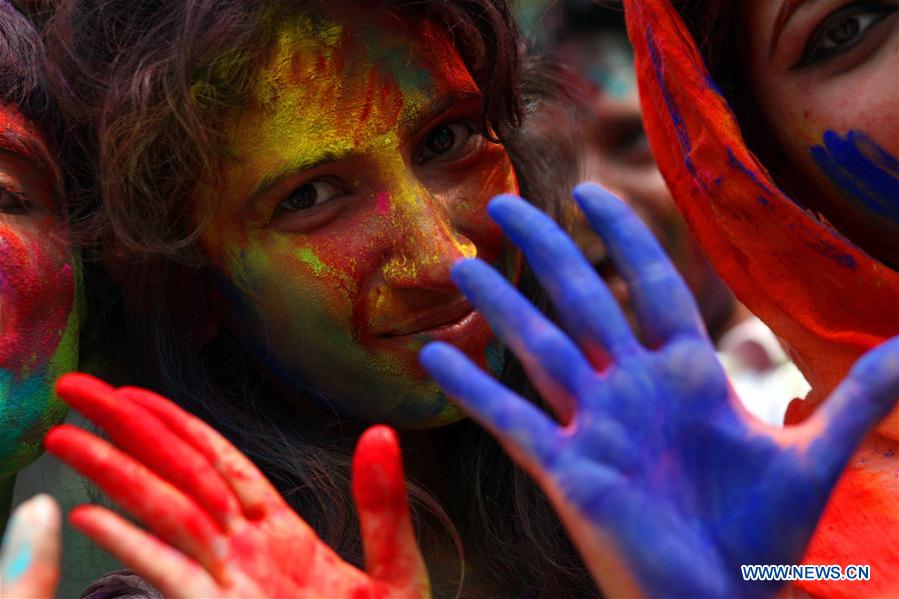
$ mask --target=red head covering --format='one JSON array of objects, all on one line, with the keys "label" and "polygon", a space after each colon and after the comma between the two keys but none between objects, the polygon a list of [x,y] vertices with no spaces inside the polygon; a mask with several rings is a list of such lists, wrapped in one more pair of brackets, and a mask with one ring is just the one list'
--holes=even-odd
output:
[{"label": "red head covering", "polygon": [[[899,333],[899,273],[874,260],[835,231],[811,216],[778,189],[765,169],[745,145],[736,119],[706,70],[701,54],[676,9],[668,0],[625,0],[629,32],[634,48],[645,124],[656,160],[689,227],[714,266],[739,299],[784,340],[813,389],[806,401],[794,401],[787,415],[788,423],[803,419],[832,390],[862,353]],[[877,430],[886,437],[872,436],[844,474],[819,525],[805,560],[810,563],[872,564],[871,583],[819,583],[799,585],[810,592],[836,596],[899,589],[899,482],[892,452],[899,437],[899,412],[893,411]]]}]

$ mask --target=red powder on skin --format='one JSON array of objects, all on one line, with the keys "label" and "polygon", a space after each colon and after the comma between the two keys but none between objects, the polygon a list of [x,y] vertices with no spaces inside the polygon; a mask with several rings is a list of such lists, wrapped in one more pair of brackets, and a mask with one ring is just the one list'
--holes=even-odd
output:
[{"label": "red powder on skin", "polygon": [[[22,375],[46,363],[55,352],[66,327],[74,300],[74,273],[69,259],[67,242],[59,238],[59,223],[49,216],[8,214],[0,216],[0,368]],[[10,176],[13,182],[29,190],[36,205],[48,207],[53,205],[58,173],[42,142],[40,134],[11,106],[0,106],[0,144],[8,153],[1,166],[5,177]]]},{"label": "red powder on skin", "polygon": [[359,114],[359,118],[360,122],[367,122],[371,115],[374,101],[374,97],[378,75],[377,71],[373,70],[368,73],[368,83],[365,88],[365,97],[362,109]]},{"label": "red powder on skin", "polygon": [[[864,466],[859,462],[847,467],[832,494],[840,500],[829,502],[803,561],[807,564],[871,565],[870,581],[821,581],[796,583],[797,587],[815,596],[825,596],[837,599],[848,599],[860,596],[877,597],[896,596],[896,577],[892,565],[899,562],[899,549],[892,534],[899,526],[895,497],[899,491],[899,483],[893,470],[887,467],[881,471]],[[860,455],[871,455],[862,448]]]},{"label": "red powder on skin", "polygon": [[[20,373],[45,363],[54,353],[65,329],[74,299],[74,276],[72,266],[60,254],[47,249],[46,238],[42,243],[15,230],[10,223],[1,223],[0,228],[0,368]],[[47,222],[48,228],[53,226],[52,222]]]},{"label": "red powder on skin", "polygon": [[376,199],[377,212],[381,215],[388,215],[390,208],[390,204],[389,195],[386,191],[382,191],[377,194]]},{"label": "red powder on skin", "polygon": [[364,432],[357,446],[353,461],[353,490],[366,547],[366,562],[368,574],[378,580],[403,581],[401,586],[411,590],[420,586],[418,578],[421,573],[418,568],[420,557],[411,541],[414,537],[409,517],[409,510],[401,455],[396,433],[387,426],[377,425]]},{"label": "red powder on skin", "polygon": [[[252,320],[265,330],[266,363],[277,363],[278,370],[342,393],[371,392],[372,385],[390,386],[384,397],[439,397],[419,365],[416,354],[424,338],[392,340],[384,333],[385,325],[451,300],[456,293],[448,272],[455,259],[475,254],[491,263],[505,251],[501,232],[485,215],[484,206],[491,195],[518,190],[503,146],[489,144],[448,168],[425,167],[415,159],[441,98],[473,98],[440,115],[448,119],[478,119],[477,87],[449,38],[432,26],[413,33],[411,49],[406,29],[391,21],[375,37],[367,14],[361,23],[340,21],[343,32],[325,23],[315,27],[302,19],[284,27],[282,43],[272,65],[260,74],[258,95],[265,109],[246,111],[227,128],[230,148],[242,165],[225,173],[225,180],[203,192],[225,197],[202,241],[206,254],[247,301],[228,316],[228,325],[237,328]],[[306,229],[296,214],[273,218],[277,206],[295,187],[325,174],[345,182],[356,197],[336,200],[344,203],[338,217]],[[467,338],[462,349],[481,363],[491,333],[485,326],[483,338]],[[255,200],[250,221],[243,206],[260,181],[277,173],[278,183]],[[296,165],[315,164],[329,154],[348,157],[305,174]],[[393,405],[359,408],[352,410],[398,413]]]}]

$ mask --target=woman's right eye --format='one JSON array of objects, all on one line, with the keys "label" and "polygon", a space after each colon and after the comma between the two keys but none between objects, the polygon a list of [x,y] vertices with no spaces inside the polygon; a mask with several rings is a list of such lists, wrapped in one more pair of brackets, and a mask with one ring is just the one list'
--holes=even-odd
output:
[{"label": "woman's right eye", "polygon": [[26,214],[29,210],[29,203],[25,198],[18,194],[1,187],[0,188],[0,213],[13,214]]},{"label": "woman's right eye", "polygon": [[814,64],[847,50],[863,38],[871,27],[897,10],[896,6],[884,4],[880,2],[864,1],[846,6],[830,14],[812,33],[799,60],[792,68],[799,68]]},{"label": "woman's right eye", "polygon": [[325,180],[317,180],[305,184],[292,190],[285,199],[280,202],[275,211],[274,217],[290,212],[297,212],[309,210],[342,194],[344,192],[335,185]]}]

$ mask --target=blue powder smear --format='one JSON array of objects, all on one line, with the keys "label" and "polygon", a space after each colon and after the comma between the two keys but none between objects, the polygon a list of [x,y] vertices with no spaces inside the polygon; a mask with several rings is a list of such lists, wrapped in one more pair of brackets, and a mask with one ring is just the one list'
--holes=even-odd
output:
[{"label": "blue powder smear", "polygon": [[842,193],[873,217],[886,220],[899,225],[899,161],[861,131],[852,130],[843,137],[833,131],[824,132],[822,144],[813,146],[810,150],[811,156],[819,168]]}]

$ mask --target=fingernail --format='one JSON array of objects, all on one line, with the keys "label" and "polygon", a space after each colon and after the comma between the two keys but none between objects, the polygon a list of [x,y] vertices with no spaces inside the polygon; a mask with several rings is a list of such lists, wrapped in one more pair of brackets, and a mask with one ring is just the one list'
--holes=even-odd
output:
[{"label": "fingernail", "polygon": [[404,498],[401,489],[404,480],[401,468],[401,456],[395,431],[386,426],[375,425],[364,432],[358,443],[353,463],[353,485],[358,507],[365,509],[380,510],[404,504]]},{"label": "fingernail", "polygon": [[13,584],[20,579],[29,568],[34,559],[36,540],[50,528],[59,529],[59,514],[54,501],[48,495],[38,495],[18,507],[13,514],[3,540],[2,553],[2,564],[0,570],[5,584]]}]

